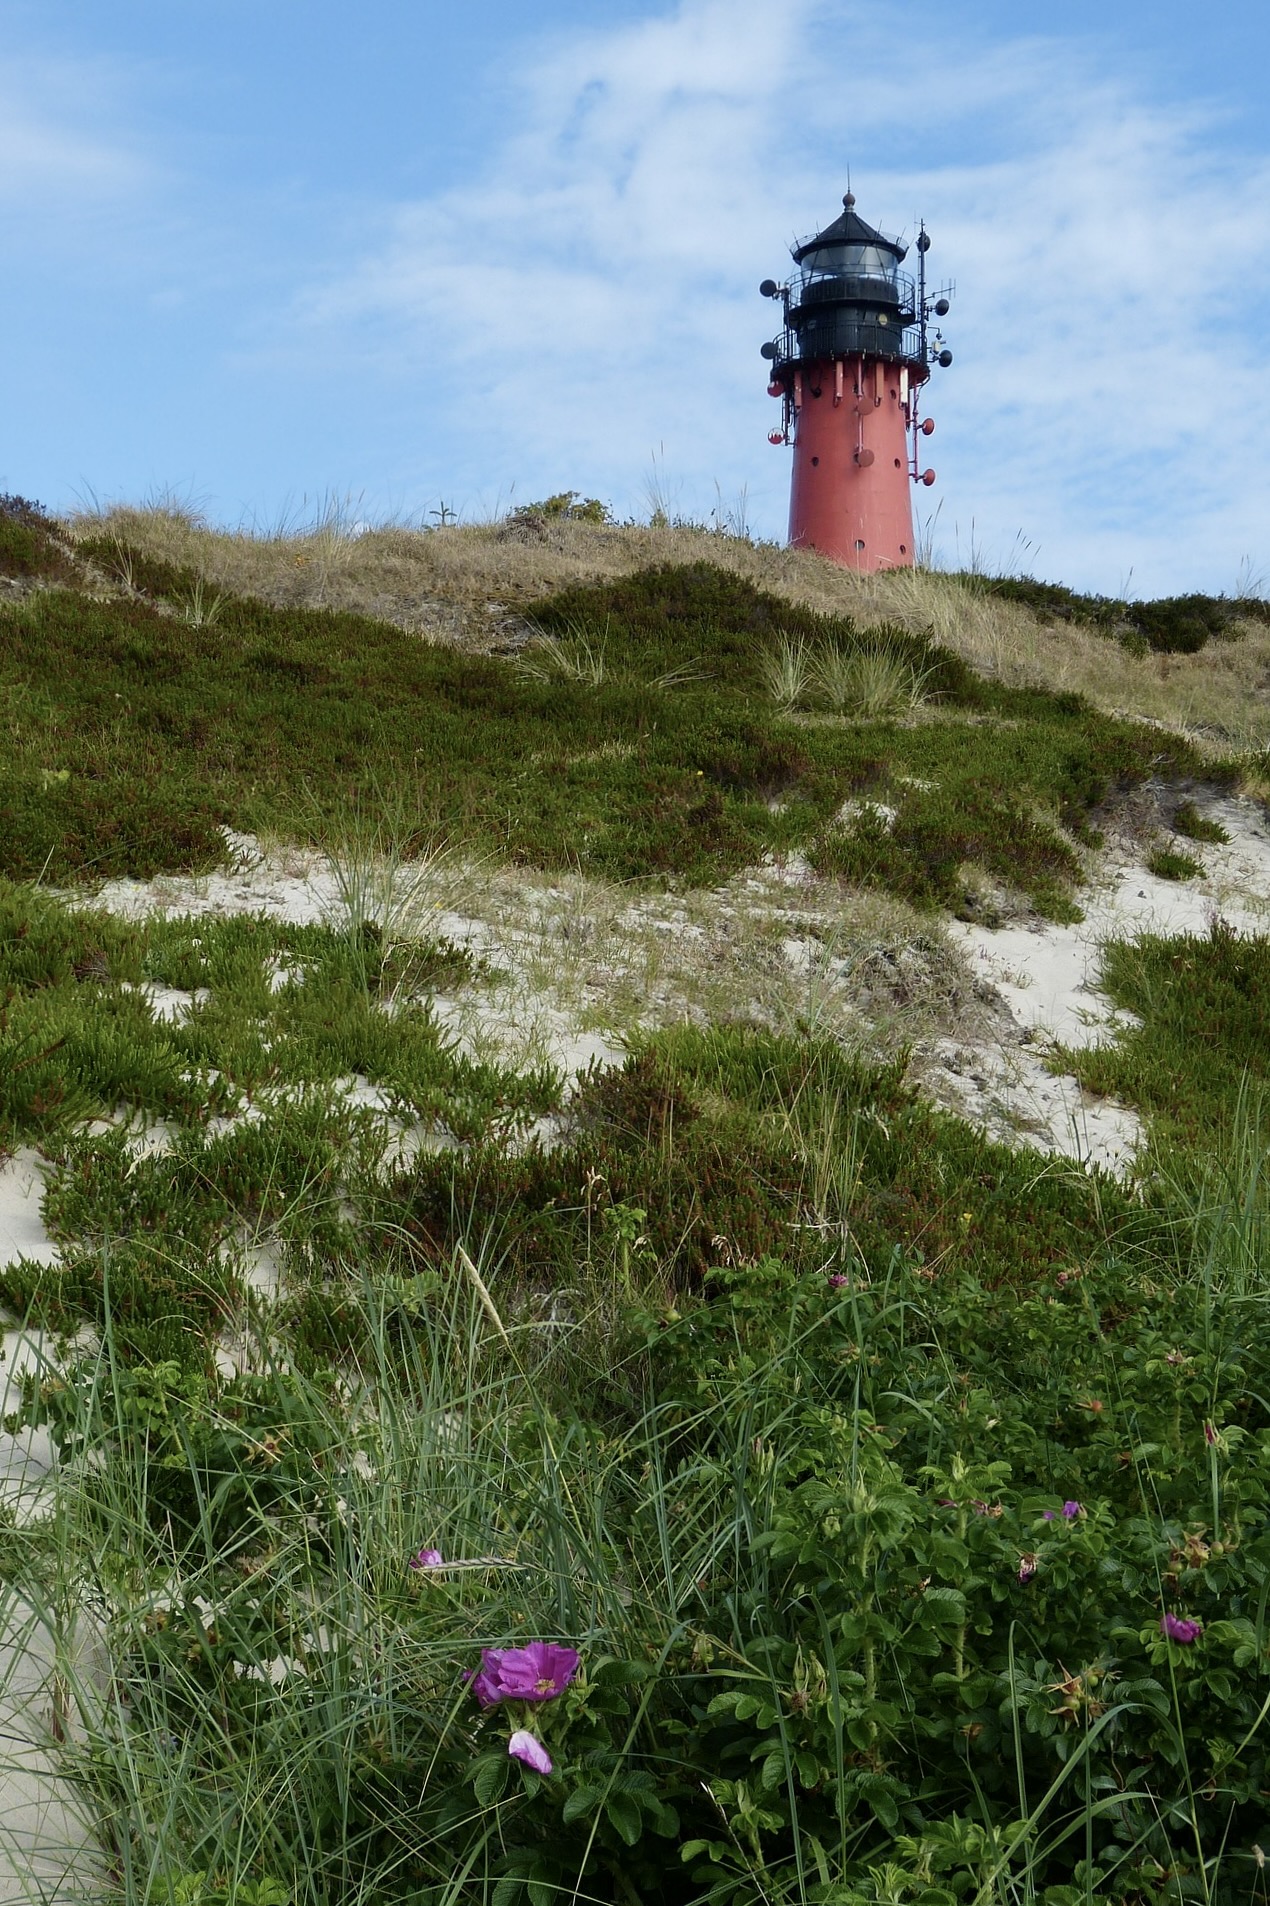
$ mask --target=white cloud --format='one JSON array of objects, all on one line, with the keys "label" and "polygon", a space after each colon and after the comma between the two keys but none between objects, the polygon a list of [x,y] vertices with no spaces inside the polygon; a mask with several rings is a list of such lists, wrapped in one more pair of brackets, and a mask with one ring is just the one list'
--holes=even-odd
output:
[{"label": "white cloud", "polygon": [[110,199],[131,191],[147,177],[145,165],[115,129],[108,133],[93,130],[94,122],[106,114],[112,90],[102,72],[75,64],[0,55],[0,207],[19,208],[32,218],[47,218],[51,201]]},{"label": "white cloud", "polygon": [[1265,567],[1270,478],[1258,460],[1258,421],[1270,394],[1254,316],[1270,282],[1270,163],[1210,152],[1211,123],[1135,93],[1133,77],[1100,71],[1091,50],[1036,38],[990,48],[929,41],[902,56],[870,7],[819,0],[684,0],[665,16],[553,46],[523,78],[505,139],[483,178],[389,212],[385,236],[355,268],[309,293],[289,316],[308,345],[368,357],[385,375],[424,387],[434,464],[414,466],[419,490],[539,492],[572,483],[635,508],[654,445],[699,512],[748,485],[758,528],[780,534],[789,462],[762,441],[773,415],[757,350],[773,314],[754,295],[759,276],[781,273],[784,241],[833,215],[850,157],[863,213],[892,230],[922,210],[937,235],[932,264],[956,276],[960,292],[949,325],[958,365],[933,390],[944,507],[940,525],[1004,557],[1019,530],[1038,548],[1037,568],[1090,586],[1158,591],[1231,585],[1242,555]]}]

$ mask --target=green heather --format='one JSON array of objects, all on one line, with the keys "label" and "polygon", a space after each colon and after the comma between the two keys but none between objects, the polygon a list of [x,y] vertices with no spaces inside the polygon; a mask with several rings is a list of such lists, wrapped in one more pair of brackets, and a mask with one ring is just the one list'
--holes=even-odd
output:
[{"label": "green heather", "polygon": [[[1270,1833],[1270,1401],[1261,1375],[1270,1311],[1263,1099],[1270,1063],[1268,942],[1228,930],[1109,948],[1104,983],[1135,1027],[1061,1062],[1142,1113],[1148,1142],[1126,1181],[988,1139],[917,1093],[907,1055],[755,1023],[743,1000],[720,1022],[629,1029],[626,1057],[569,1082],[549,1064],[472,1055],[446,1013],[492,980],[419,906],[384,905],[370,845],[390,845],[406,873],[441,854],[690,889],[800,850],[822,877],[968,915],[989,887],[1024,917],[1073,917],[1109,803],[1150,781],[1170,788],[1178,840],[1221,844],[1191,797],[1240,773],[1154,726],[1100,714],[1079,697],[1001,686],[922,634],[821,615],[706,563],[656,567],[535,600],[529,641],[502,657],[426,644],[384,620],[234,597],[107,536],[70,548],[40,511],[0,506],[0,572],[49,584],[0,605],[4,735],[0,899],[0,1155],[37,1150],[56,1265],[21,1258],[0,1272],[0,1304],[46,1338],[47,1359],[18,1386],[10,1428],[44,1427],[63,1458],[53,1491],[0,1529],[0,1605],[54,1636],[62,1758],[97,1820],[104,1897],[123,1906],[1059,1906],[1260,1900]],[[335,850],[342,902],[322,926],[207,914],[122,920],[92,902],[98,876],[208,870],[225,858],[224,826]],[[538,1641],[577,1651],[578,1672],[555,1698],[480,1707],[468,1685],[483,1652]],[[548,1776],[507,1752],[512,1730],[533,1731],[555,1765]],[[567,494],[547,520],[599,522]],[[86,1617],[110,1672],[84,1669]]]},{"label": "green heather", "polygon": [[[0,787],[9,822],[0,845],[0,866],[13,877],[59,880],[214,863],[223,849],[217,828],[335,830],[380,786],[410,791],[418,842],[442,836],[523,863],[704,883],[751,864],[771,849],[805,848],[819,868],[929,904],[955,905],[967,862],[1021,888],[1046,912],[1066,911],[1091,813],[1112,792],[1158,773],[1199,774],[1202,764],[1185,742],[1100,715],[1074,696],[1004,688],[981,681],[951,652],[899,630],[865,631],[796,607],[706,565],[644,573],[615,584],[577,589],[535,607],[544,638],[520,664],[432,645],[365,617],[223,599],[213,621],[190,619],[194,580],[138,558],[133,571],[164,597],[102,601],[71,590],[42,591],[0,617],[0,673],[9,742]],[[765,686],[764,660],[792,636],[812,657],[888,654],[907,674],[919,707],[860,717],[821,703],[813,665],[804,706],[781,707]],[[836,819],[845,801],[861,794],[899,807],[886,843],[865,822]],[[604,658],[599,669],[578,670],[582,653]]]}]

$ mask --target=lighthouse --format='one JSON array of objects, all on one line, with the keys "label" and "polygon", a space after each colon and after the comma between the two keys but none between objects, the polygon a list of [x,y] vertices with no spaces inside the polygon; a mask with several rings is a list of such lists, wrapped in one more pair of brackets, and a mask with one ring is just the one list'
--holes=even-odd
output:
[{"label": "lighthouse", "polygon": [[935,429],[932,419],[919,419],[919,396],[934,364],[948,366],[953,357],[931,321],[948,313],[951,285],[928,300],[925,261],[931,242],[923,224],[916,239],[918,278],[901,271],[907,247],[870,226],[856,211],[854,195],[846,193],[842,213],[822,231],[791,248],[796,271],[785,284],[764,280],[760,294],[781,301],[784,321],[780,335],[762,348],[770,367],[769,393],[782,401],[782,422],[769,441],[793,444],[789,540],[860,572],[914,564],[912,485],[933,485],[935,470],[921,467],[920,445]]}]

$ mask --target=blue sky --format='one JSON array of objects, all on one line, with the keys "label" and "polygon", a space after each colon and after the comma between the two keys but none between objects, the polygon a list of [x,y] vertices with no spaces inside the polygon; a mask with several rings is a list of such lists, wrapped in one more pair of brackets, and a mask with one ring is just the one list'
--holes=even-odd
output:
[{"label": "blue sky", "polygon": [[222,521],[272,525],[339,496],[361,517],[481,514],[568,487],[602,497],[620,514],[647,514],[650,480],[682,514],[744,516],[758,534],[783,534],[789,455],[765,440],[775,416],[758,350],[771,321],[756,282],[785,272],[788,242],[834,215],[849,171],[862,213],[888,230],[932,229],[931,269],[958,284],[947,332],[957,360],[931,391],[934,543],[944,558],[1020,569],[1117,594],[1229,589],[1270,572],[1270,478],[1262,419],[1270,405],[1265,312],[1270,303],[1270,6],[1071,1],[1060,8],[975,0],[539,0],[539,4],[300,0],[0,0],[1,486],[60,507],[176,491]]}]

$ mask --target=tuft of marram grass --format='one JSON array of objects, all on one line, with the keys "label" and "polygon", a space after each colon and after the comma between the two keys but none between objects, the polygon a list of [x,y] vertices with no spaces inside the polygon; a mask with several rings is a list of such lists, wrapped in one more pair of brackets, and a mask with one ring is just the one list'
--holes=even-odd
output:
[{"label": "tuft of marram grass", "polygon": [[930,671],[919,670],[884,637],[880,636],[851,645],[824,643],[813,652],[811,678],[818,697],[835,712],[866,720],[888,719],[910,711],[920,703]]}]

